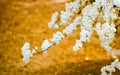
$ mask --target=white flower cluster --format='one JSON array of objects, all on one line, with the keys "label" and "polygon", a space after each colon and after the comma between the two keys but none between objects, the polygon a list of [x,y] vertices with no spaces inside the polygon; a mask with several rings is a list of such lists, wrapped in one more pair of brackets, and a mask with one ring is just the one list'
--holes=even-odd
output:
[{"label": "white flower cluster", "polygon": [[[59,16],[58,12],[53,13],[51,20],[48,24],[48,27],[51,28],[53,27],[57,29],[59,26],[56,22],[60,20],[60,24],[61,26],[63,25],[70,24],[61,32],[56,32],[50,40],[44,40],[41,47],[43,52],[47,50],[47,49],[51,47],[55,44],[59,44],[62,39],[65,38],[65,33],[67,36],[71,35],[74,30],[77,29],[77,26],[80,26],[81,29],[80,34],[80,39],[77,39],[76,42],[75,46],[73,48],[74,51],[78,50],[82,47],[84,42],[89,42],[93,32],[95,30],[99,36],[101,46],[107,50],[108,51],[112,49],[110,46],[114,38],[114,32],[116,32],[116,31],[115,27],[114,22],[117,17],[116,11],[114,7],[112,6],[117,5],[115,6],[120,7],[120,0],[96,0],[91,4],[87,4],[88,0],[75,0],[74,2],[66,3],[65,6],[65,11],[61,11]],[[37,48],[30,50],[30,44],[27,42],[26,42],[21,49],[22,50],[23,60],[26,64],[27,63],[31,60],[30,59],[37,50]],[[109,67],[106,67],[111,69],[107,69],[107,71],[111,71],[110,73],[112,72],[116,70],[108,66]],[[102,70],[103,74],[105,74],[106,68],[103,68]],[[76,17],[72,24],[69,23],[71,22],[73,17]],[[101,19],[105,20],[104,21],[104,23],[98,22]],[[115,62],[117,63],[118,61],[116,60]],[[118,65],[114,67],[117,67],[118,69]],[[81,14],[76,14],[79,13]]]},{"label": "white flower cluster", "polygon": [[83,42],[89,42],[89,41],[94,29],[93,26],[93,22],[94,24],[93,20],[89,19],[91,18],[87,16],[83,16],[82,20],[81,29],[80,36],[80,40]]},{"label": "white flower cluster", "polygon": [[66,3],[65,8],[67,12],[73,13],[77,13],[78,12],[80,7],[80,3],[76,1],[74,2]]},{"label": "white flower cluster", "polygon": [[71,35],[74,30],[77,29],[77,26],[80,25],[81,21],[81,16],[80,16],[76,17],[76,18],[73,23],[72,23],[67,27],[63,30],[63,33],[66,33],[68,36]]},{"label": "white flower cluster", "polygon": [[97,2],[100,3],[101,3],[102,10],[101,15],[102,15],[105,22],[104,24],[97,23],[96,26],[96,28],[95,29],[99,36],[100,42],[101,42],[101,46],[107,50],[111,50],[112,48],[109,46],[110,42],[111,44],[114,38],[114,32],[116,32],[115,26],[113,22],[116,18],[117,16],[116,15],[118,14],[115,14],[115,9],[113,9],[114,0],[110,0],[108,3],[106,0],[102,2],[103,1],[101,0],[101,2]]},{"label": "white flower cluster", "polygon": [[[77,17],[76,18],[73,23],[72,23],[67,27],[62,31],[64,32],[62,33],[63,32],[59,32],[59,31],[54,34],[52,39],[50,40],[53,42],[57,44],[59,44],[61,39],[63,39],[65,37],[64,34],[62,34],[65,33],[68,35],[72,34],[73,30],[75,30],[78,25],[80,25],[81,17],[79,16]],[[45,40],[42,45],[41,47],[43,51],[46,50],[54,44],[52,43],[51,43],[47,40]]]},{"label": "white flower cluster", "polygon": [[82,47],[82,43],[85,42],[89,42],[90,39],[94,29],[92,26],[92,23],[94,22],[90,21],[90,18],[89,20],[83,18],[82,21],[84,19],[84,20],[89,22],[85,22],[87,23],[85,24],[82,22],[81,26],[80,39],[81,40],[76,40],[76,43],[74,47],[73,45],[73,49],[74,51],[78,50],[80,50],[78,49]]},{"label": "white flower cluster", "polygon": [[110,42],[111,44],[114,38],[114,32],[116,32],[115,25],[113,24],[111,25],[107,22],[106,22],[102,25],[99,23],[97,23],[96,28],[96,32],[98,33],[100,41],[101,41],[101,46],[107,50],[111,50],[112,48],[109,46]]},{"label": "white flower cluster", "polygon": [[[96,20],[97,16],[98,18],[99,12],[99,11],[97,7],[93,5],[89,5],[85,7],[82,11],[82,12],[84,16],[85,19],[87,17],[88,19],[88,17],[93,20]],[[94,13],[94,14],[93,15],[93,13]]]},{"label": "white flower cluster", "polygon": [[82,40],[76,40],[76,43],[74,47],[73,45],[73,50],[75,51],[79,50],[79,47],[80,49],[83,45],[81,41]]},{"label": "white flower cluster", "polygon": [[43,51],[46,50],[54,44],[52,42],[51,44],[48,40],[44,40],[44,42],[43,42],[41,47]]},{"label": "white flower cluster", "polygon": [[48,24],[49,29],[50,28],[53,27],[57,29],[58,27],[59,29],[59,27],[56,22],[57,22],[58,18],[58,12],[54,12],[56,13],[53,13],[51,20]]},{"label": "white flower cluster", "polygon": [[30,48],[30,43],[28,42],[26,42],[21,49],[22,50],[23,60],[26,64],[30,61],[30,57],[34,56],[32,55],[35,54],[37,49],[39,49],[37,47],[31,51]]},{"label": "white flower cluster", "polygon": [[60,25],[62,25],[69,24],[69,22],[73,19],[71,18],[75,15],[74,14],[79,12],[79,10],[80,6],[81,6],[79,2],[80,2],[80,0],[76,0],[75,2],[66,3],[65,7],[66,11],[61,11],[60,20]]},{"label": "white flower cluster", "polygon": [[[89,5],[88,5],[84,8],[83,8],[82,12],[83,16],[76,17],[76,18],[73,23],[72,23],[66,27],[63,31],[63,33],[68,34],[67,35],[67,36],[71,35],[73,31],[77,28],[78,25],[81,25],[80,39],[75,41],[77,42],[76,43],[74,47],[73,46],[73,50],[75,50],[75,51],[82,47],[82,44],[85,42],[89,42],[91,37],[94,30],[98,33],[101,43],[101,46],[105,48],[107,50],[111,50],[111,47],[108,45],[113,41],[114,35],[115,30],[116,32],[115,27],[115,26],[113,22],[116,18],[117,17],[115,13],[115,8],[114,10],[113,5],[118,5],[119,3],[118,4],[115,2],[119,2],[116,0],[117,1],[109,0],[96,0],[96,1]],[[83,0],[75,0],[74,2],[66,3],[65,7],[65,11],[61,11],[60,17],[60,21],[61,25],[69,24],[72,19],[72,15],[73,16],[81,10],[80,8],[84,6],[86,4],[86,0],[82,1]],[[54,34],[54,38],[53,36],[52,41],[58,44],[60,41],[62,37],[60,37],[58,40],[58,35]],[[98,18],[99,19],[102,18],[103,18],[105,22],[104,24],[99,24],[101,23],[94,24]],[[95,26],[93,25],[96,25],[96,28],[94,28]],[[61,32],[61,35],[62,36],[65,36],[63,35],[62,34]],[[57,13],[56,15],[58,15]]]},{"label": "white flower cluster", "polygon": [[104,12],[103,19],[106,21],[110,21],[112,19],[113,20],[117,18],[115,17],[117,17],[115,13],[115,9],[113,9],[113,2],[111,0],[110,3],[105,3],[107,4],[103,6],[103,14]]},{"label": "white flower cluster", "polygon": [[[112,65],[108,65],[101,68],[101,69],[102,74],[100,75],[111,75],[113,74],[111,73],[116,71],[116,69],[120,70],[120,63],[118,59],[115,60],[115,61],[110,64]],[[107,73],[108,71],[109,73],[110,74]]]},{"label": "white flower cluster", "polygon": [[50,40],[53,42],[57,44],[59,44],[61,39],[65,38],[64,37],[64,35],[60,32],[59,31],[54,34],[52,39]]},{"label": "white flower cluster", "polygon": [[[109,5],[111,3],[116,6],[119,7],[120,7],[120,0],[96,0],[96,2],[92,3],[96,5],[97,8],[98,6],[98,8],[102,6],[106,6]],[[106,5],[106,4],[107,4],[108,5]]]},{"label": "white flower cluster", "polygon": [[[90,5],[88,6],[87,6],[83,9],[82,14],[83,12],[83,16],[81,20],[81,29],[80,36],[80,40],[76,40],[76,43],[74,47],[73,45],[73,49],[74,51],[78,50],[80,50],[78,49],[82,47],[82,43],[87,42],[89,42],[90,39],[94,30],[93,25],[93,24],[95,20],[98,16],[99,15],[99,11],[98,11],[97,7],[93,6],[95,5]],[[93,15],[93,13],[94,13],[94,14]]]},{"label": "white flower cluster", "polygon": [[[114,32],[116,32],[116,31],[115,27],[114,22],[117,17],[115,11],[116,11],[114,7],[112,6],[117,5],[115,6],[120,7],[120,0],[94,0],[96,1],[91,4],[87,4],[89,3],[88,0],[75,0],[74,2],[66,3],[65,6],[65,11],[61,11],[59,16],[58,12],[53,13],[51,20],[48,24],[49,29],[50,28],[53,27],[57,29],[59,26],[56,22],[60,20],[60,24],[61,26],[63,25],[70,24],[61,32],[56,32],[50,40],[44,40],[41,47],[43,51],[43,52],[47,50],[49,48],[55,44],[59,44],[61,39],[65,38],[64,33],[68,36],[71,35],[74,30],[77,29],[77,26],[80,26],[81,29],[80,34],[80,39],[76,40],[76,43],[73,49],[75,51],[82,47],[84,42],[89,42],[91,37],[94,30],[98,33],[99,37],[101,43],[100,43],[102,47],[103,47],[107,50],[111,50],[110,43],[112,43],[112,42],[114,38]],[[27,42],[26,42],[21,49],[22,51],[23,57],[23,61],[26,63],[28,63],[30,59],[36,51],[37,49],[30,50],[30,44]],[[76,17],[72,24],[69,23],[71,22],[73,17]],[[104,21],[104,23],[98,22],[101,19],[105,20]],[[76,14],[79,13],[81,14]]]},{"label": "white flower cluster", "polygon": [[[77,28],[78,25],[81,25],[80,39],[75,41],[77,42],[76,43],[74,47],[73,46],[73,50],[75,50],[75,51],[82,47],[82,44],[85,42],[89,42],[91,37],[94,30],[98,33],[101,43],[101,46],[105,48],[107,50],[111,50],[111,47],[109,45],[113,40],[114,37],[115,27],[114,23],[111,23],[111,20],[115,20],[117,16],[116,16],[114,8],[113,10],[113,5],[115,2],[111,0],[110,1],[104,0],[97,0],[92,4],[88,5],[84,8],[83,8],[82,12],[83,16],[80,16],[76,17],[76,18],[73,23],[72,23],[66,27],[63,31],[63,33],[68,34],[67,35],[67,36],[71,35],[73,31]],[[66,3],[65,8],[66,11],[61,11],[60,20],[61,25],[69,24],[72,19],[72,15],[73,16],[81,10],[80,7],[84,6],[86,1],[76,0],[76,1],[68,3]],[[99,26],[99,22],[97,25],[96,23],[96,28],[94,28],[94,21],[95,23],[97,19],[100,19],[98,18],[103,18],[105,22],[104,24],[100,24]],[[58,35],[56,34],[54,34],[54,38],[53,36],[52,41],[58,44],[60,41],[62,37],[58,38]],[[62,34],[62,33],[58,33],[62,35],[60,36],[65,36],[63,35]],[[108,31],[105,30],[108,29]]]},{"label": "white flower cluster", "polygon": [[[59,31],[57,32],[53,35],[53,38],[49,41],[52,41],[52,43],[47,40],[43,40],[45,41],[43,42],[41,47],[43,51],[45,51],[50,47],[54,45],[55,42],[57,44],[61,43],[60,42],[60,40],[64,38],[64,35],[60,32]],[[54,42],[54,43],[53,43],[53,42]]]},{"label": "white flower cluster", "polygon": [[[111,50],[111,47],[109,46],[110,42],[111,44],[114,38],[114,32],[116,32],[115,26],[114,23],[111,23],[111,20],[115,20],[117,16],[116,17],[115,10],[113,8],[113,4],[112,0],[109,2],[108,2],[105,0],[97,0],[94,2],[92,3],[94,4],[86,6],[82,11],[83,16],[81,22],[81,29],[80,36],[80,40],[76,40],[76,43],[74,47],[73,46],[73,50],[75,50],[75,51],[79,49],[81,46],[82,48],[82,43],[85,42],[89,42],[89,41],[94,29],[93,26],[94,22],[97,18],[101,18],[102,15],[105,22],[106,23],[102,24],[102,26],[100,26],[99,22],[97,25],[96,23],[96,27],[95,29],[99,36],[101,42],[101,46],[105,48],[107,50]],[[102,6],[102,10],[101,8]],[[103,27],[101,28],[99,27]],[[101,10],[103,11],[100,11]]]},{"label": "white flower cluster", "polygon": [[113,0],[113,4],[117,6],[118,7],[120,7],[120,0]]}]

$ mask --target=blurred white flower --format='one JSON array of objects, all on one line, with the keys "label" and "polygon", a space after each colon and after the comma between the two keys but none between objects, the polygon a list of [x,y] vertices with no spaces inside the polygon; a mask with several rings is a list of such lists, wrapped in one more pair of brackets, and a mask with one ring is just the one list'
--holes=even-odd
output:
[{"label": "blurred white flower", "polygon": [[101,46],[105,48],[106,50],[110,50],[113,49],[109,46],[110,44],[110,42],[111,44],[114,38],[114,32],[116,32],[115,25],[111,24],[107,22],[106,22],[102,25],[99,23],[97,24],[95,29],[96,31],[99,36],[100,42],[101,42]]},{"label": "blurred white flower", "polygon": [[[100,75],[111,75],[113,74],[111,73],[117,71],[114,69],[119,69],[120,71],[120,63],[118,59],[115,59],[117,60],[113,60],[115,61],[110,64],[112,65],[108,65],[101,68],[101,70],[102,74]],[[109,71],[109,74],[108,73]]]},{"label": "blurred white flower", "polygon": [[82,46],[82,41],[80,40],[76,40],[76,43],[74,47],[73,45],[73,50],[75,51],[79,50],[79,47],[80,49],[83,45]]},{"label": "blurred white flower", "polygon": [[23,60],[26,64],[30,61],[30,58],[34,55],[32,54],[36,53],[36,50],[34,48],[31,53],[30,47],[30,43],[28,42],[26,42],[21,49],[22,50]]},{"label": "blurred white flower", "polygon": [[58,19],[58,12],[54,12],[56,13],[53,13],[51,20],[48,24],[49,29],[50,28],[53,27],[57,29],[58,28],[60,27],[56,24],[56,23]]},{"label": "blurred white flower", "polygon": [[64,35],[60,32],[59,31],[54,34],[52,39],[50,40],[57,44],[59,44],[61,39],[65,38],[64,37]]},{"label": "blurred white flower", "polygon": [[77,25],[73,23],[72,23],[62,31],[64,32],[62,33],[66,33],[68,36],[72,34],[72,32],[76,29]]},{"label": "blurred white flower", "polygon": [[65,8],[66,10],[65,11],[61,11],[60,20],[60,25],[64,25],[69,24],[69,23],[72,19],[72,18],[75,14],[76,13],[80,12],[79,11],[80,6],[81,6],[79,2],[81,1],[76,0],[78,1],[67,3],[65,4]]},{"label": "blurred white flower", "polygon": [[74,16],[74,14],[66,11],[61,11],[60,20],[60,25],[61,25],[70,24],[68,23],[72,20],[71,16]]},{"label": "blurred white flower", "polygon": [[76,0],[75,2],[66,3],[65,6],[66,11],[70,13],[77,13],[78,12],[80,7],[80,2],[79,4]]},{"label": "blurred white flower", "polygon": [[43,40],[45,41],[43,42],[41,47],[43,51],[48,49],[49,47],[53,45],[53,43],[51,43],[47,40]]},{"label": "blurred white flower", "polygon": [[[76,40],[75,46],[73,48],[74,51],[76,51],[83,46],[83,43],[91,41],[90,40],[94,30],[96,31],[99,36],[101,46],[107,50],[107,51],[112,50],[112,46],[111,48],[110,45],[112,42],[114,38],[114,32],[116,32],[116,31],[115,27],[114,22],[117,17],[117,14],[115,14],[116,10],[113,6],[113,5],[117,5],[115,6],[120,7],[119,3],[120,1],[118,0],[94,0],[96,1],[91,4],[88,4],[88,0],[76,0],[72,2],[70,2],[65,4],[65,10],[60,11],[60,15],[58,12],[53,13],[51,20],[48,24],[49,29],[50,28],[53,27],[57,29],[63,25],[68,25],[62,32],[58,31],[54,34],[53,33],[53,37],[49,40],[44,40],[41,47],[43,52],[48,50],[47,49],[49,48],[55,44],[59,44],[62,39],[67,35],[68,36],[72,34],[75,29],[77,29],[78,26],[80,26],[80,38]],[[22,47],[23,61],[27,63],[29,62],[30,57],[32,57],[34,53],[36,53],[38,49],[39,48],[36,48],[32,50],[30,50],[30,45],[29,43],[25,43],[23,47]],[[110,74],[116,70],[112,67],[106,66],[106,67],[102,69],[104,75],[108,75],[105,72],[107,68],[107,71],[110,71]],[[120,67],[119,64],[117,64],[117,68],[119,68]],[[101,22],[100,21],[101,19],[105,21]],[[57,23],[57,22],[61,24],[59,26]],[[88,60],[87,57],[86,60]],[[65,35],[63,34],[67,34]]]},{"label": "blurred white flower", "polygon": [[115,6],[120,7],[120,0],[112,0],[114,5],[117,5]]}]

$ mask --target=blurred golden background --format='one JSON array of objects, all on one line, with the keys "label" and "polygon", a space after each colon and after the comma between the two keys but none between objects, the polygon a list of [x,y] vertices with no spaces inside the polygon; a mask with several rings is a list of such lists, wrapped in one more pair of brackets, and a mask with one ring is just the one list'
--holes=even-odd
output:
[{"label": "blurred golden background", "polygon": [[[53,33],[57,30],[53,29],[49,29],[47,25],[51,18],[52,13],[56,11],[64,10],[64,8],[65,2],[69,2],[71,0],[0,0],[0,75],[100,75],[100,69],[104,66],[111,63],[114,59],[106,53],[106,52],[100,45],[99,39],[95,31],[89,43],[85,43],[83,47],[79,51],[75,52],[72,49],[72,47],[75,43],[75,39],[79,38],[79,34],[80,28],[73,32],[72,36],[69,36],[62,40],[60,44],[53,47],[49,49],[47,54],[39,54],[32,57],[30,62],[26,66],[22,60],[22,57],[21,48],[26,41],[30,42],[31,43],[31,47],[35,47],[36,46],[40,47],[41,45],[43,41],[44,40],[52,37]],[[115,38],[112,44],[110,45],[115,49],[120,49],[120,34],[115,34]],[[120,75],[120,71],[117,70],[115,74],[114,72],[113,75]],[[42,50],[39,48],[40,52]],[[120,58],[119,55],[118,58]]]}]

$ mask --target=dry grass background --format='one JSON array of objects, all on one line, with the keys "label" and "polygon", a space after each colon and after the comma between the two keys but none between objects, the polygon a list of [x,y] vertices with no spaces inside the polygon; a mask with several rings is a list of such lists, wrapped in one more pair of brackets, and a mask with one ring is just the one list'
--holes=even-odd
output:
[{"label": "dry grass background", "polygon": [[[60,10],[64,9],[64,2],[58,2],[51,0],[0,0],[0,75],[100,75],[100,70],[103,66],[111,63],[114,59],[110,56],[108,56],[105,50],[100,46],[98,37],[94,31],[94,34],[89,43],[85,43],[83,47],[79,51],[75,52],[72,51],[72,47],[75,43],[75,39],[80,37],[79,36],[79,32],[77,32],[81,29],[76,30],[72,35],[63,39],[59,45],[55,45],[55,46],[49,49],[47,54],[39,54],[32,57],[30,63],[26,65],[23,63],[22,58],[21,50],[20,50],[22,46],[26,41],[30,42],[32,47],[36,46],[40,47],[44,39],[51,38],[53,33],[57,31],[54,29],[48,29],[47,24],[50,20],[52,13],[56,11],[60,11]],[[115,37],[116,35],[114,42],[112,43],[112,47],[118,49],[120,49],[120,34],[116,34]],[[118,71],[112,75],[120,75],[120,71],[116,70]],[[87,57],[90,60],[86,60]],[[41,50],[39,47],[39,51]]]}]

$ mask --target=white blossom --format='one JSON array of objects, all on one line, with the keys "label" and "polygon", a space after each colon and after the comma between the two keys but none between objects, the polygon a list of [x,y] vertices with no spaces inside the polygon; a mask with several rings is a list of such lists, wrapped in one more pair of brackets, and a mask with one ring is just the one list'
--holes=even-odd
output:
[{"label": "white blossom", "polygon": [[105,22],[102,26],[99,22],[96,26],[96,29],[95,29],[99,36],[100,42],[101,42],[101,46],[105,48],[106,50],[110,50],[113,49],[109,46],[110,44],[110,42],[111,44],[114,38],[114,32],[116,32],[115,26],[113,25],[111,25],[107,22]]},{"label": "white blossom", "polygon": [[[108,65],[101,68],[101,69],[102,74],[100,75],[112,75],[112,71],[113,72],[117,71],[114,69],[119,69],[120,71],[120,63],[118,59],[115,59],[117,60],[113,60],[115,61],[110,64],[112,65]],[[106,73],[109,72],[109,74]]]},{"label": "white blossom", "polygon": [[[81,27],[80,38],[79,42],[77,39],[76,42],[75,46],[73,46],[73,50],[75,51],[82,47],[82,44],[85,42],[89,42],[90,39],[92,35],[94,28],[92,27],[93,21],[93,19],[92,21],[88,15],[84,15],[81,20]],[[86,8],[85,7],[85,9],[86,9]],[[87,14],[87,13],[86,12],[86,14]]]},{"label": "white blossom", "polygon": [[[77,26],[80,26],[80,38],[76,40],[75,46],[73,48],[74,51],[76,51],[83,46],[83,43],[88,42],[89,42],[91,37],[94,30],[96,31],[99,37],[100,41],[100,45],[108,51],[112,49],[110,46],[114,38],[114,32],[116,32],[116,31],[115,27],[114,22],[117,17],[116,10],[113,6],[113,5],[117,5],[115,6],[120,7],[120,1],[118,0],[96,0],[91,4],[87,4],[88,0],[75,0],[74,2],[66,3],[65,6],[65,10],[62,10],[59,15],[58,12],[53,13],[51,20],[48,24],[49,29],[50,28],[53,27],[57,29],[60,26],[56,23],[59,21],[60,21],[60,25],[69,25],[61,32],[56,32],[50,40],[51,41],[45,40],[44,41],[41,47],[43,51],[45,51],[49,48],[55,44],[59,44],[62,39],[65,38],[64,33],[68,36],[71,35],[74,30],[77,29]],[[22,48],[23,60],[26,63],[28,63],[30,59],[33,55],[33,54],[37,52],[38,48],[34,48],[33,50],[30,50],[30,44],[26,42]],[[120,64],[116,59],[115,63],[112,63],[112,66],[107,66],[102,69],[101,68],[102,74],[103,75],[107,75],[106,71],[110,71],[110,74],[112,74],[112,72],[115,72],[114,66],[115,67],[118,69],[120,69]],[[104,23],[98,22],[98,21],[102,19],[104,20]],[[80,12],[80,14],[76,14],[79,12]],[[74,19],[72,18],[77,17]]]},{"label": "white blossom", "polygon": [[32,57],[35,52],[33,53],[31,52],[30,47],[30,43],[28,42],[26,42],[21,49],[22,50],[23,60],[26,64],[30,61],[30,57]]},{"label": "white blossom", "polygon": [[[94,6],[90,5],[86,6],[82,11],[82,12],[84,16],[88,16],[92,18],[92,20],[94,20],[98,17],[99,13],[98,9]],[[94,14],[93,15],[93,13],[94,13]]]},{"label": "white blossom", "polygon": [[72,23],[62,31],[64,32],[62,33],[66,33],[67,35],[71,35],[74,29],[75,30],[76,29],[76,25],[73,23]]},{"label": "white blossom", "polygon": [[85,27],[82,27],[80,34],[80,40],[84,42],[89,42],[93,32],[93,27],[89,28],[89,30],[85,29]]},{"label": "white blossom", "polygon": [[[82,10],[82,14],[84,15],[77,17],[76,18],[73,22],[73,23],[70,24],[70,22],[72,19],[72,18],[75,14],[76,13],[81,10],[80,8],[86,4],[86,0],[85,1],[77,0],[73,1],[75,2],[66,3],[65,6],[65,11],[61,11],[60,18],[60,25],[64,25],[69,24],[63,31],[63,33],[67,34],[67,36],[71,35],[72,33],[77,27],[79,24],[81,27],[80,37],[79,41],[81,45],[77,45],[77,44],[72,48],[77,49],[79,49],[82,45],[85,42],[89,42],[91,37],[94,30],[94,27],[96,27],[95,29],[97,32],[99,36],[99,38],[101,42],[102,43],[100,43],[102,47],[103,47],[107,50],[111,50],[112,48],[110,46],[110,42],[111,44],[114,37],[115,27],[114,23],[111,23],[111,20],[115,20],[117,16],[116,17],[115,10],[113,7],[114,4],[115,6],[115,1],[109,0],[111,1],[103,0],[97,0],[92,4],[85,6]],[[101,19],[99,18],[103,18],[105,22],[105,23],[101,25],[102,24],[96,24],[96,26],[94,26],[94,21],[95,23],[96,19]],[[60,42],[61,38],[61,36],[58,40],[58,36],[55,34],[54,33],[52,40],[54,42],[58,44]],[[58,28],[57,26],[59,25],[54,25],[54,27]]]},{"label": "white blossom", "polygon": [[81,17],[79,16],[77,17],[76,17],[73,23],[72,23],[63,30],[63,33],[66,33],[68,36],[71,35],[74,30],[78,28],[76,27],[81,24]]},{"label": "white blossom", "polygon": [[95,0],[97,1],[93,2],[93,6],[97,8],[98,9],[100,9],[101,5],[100,0]]},{"label": "white blossom", "polygon": [[79,4],[76,0],[75,2],[66,3],[65,7],[67,8],[65,8],[67,12],[72,13],[77,13],[78,12],[80,7],[80,2]]},{"label": "white blossom", "polygon": [[120,7],[120,0],[112,0],[114,5],[117,5],[115,6]]},{"label": "white blossom", "polygon": [[117,17],[114,11],[111,10],[113,9],[109,9],[106,7],[105,6],[103,18],[105,21],[110,21],[108,20],[115,19]]},{"label": "white blossom", "polygon": [[21,49],[22,51],[23,57],[25,55],[26,51],[30,49],[30,43],[29,42],[25,42],[25,43]]},{"label": "white blossom", "polygon": [[[112,72],[115,72],[115,68],[110,66],[106,66],[101,69],[102,74],[101,75],[112,75]],[[109,73],[109,74],[106,73],[107,70]]]},{"label": "white blossom", "polygon": [[79,1],[75,1],[75,2],[66,3],[65,8],[66,10],[65,11],[61,11],[60,20],[60,25],[64,25],[69,24],[69,22],[73,19],[71,18],[75,15],[74,14],[79,12],[80,5]]},{"label": "white blossom", "polygon": [[59,44],[61,39],[65,38],[64,37],[64,35],[60,32],[59,31],[54,34],[52,39],[50,40],[56,43],[57,44]]},{"label": "white blossom", "polygon": [[53,27],[57,29],[58,28],[60,27],[56,24],[56,23],[58,19],[58,12],[54,12],[56,13],[53,13],[51,20],[48,24],[49,29],[50,28]]},{"label": "white blossom", "polygon": [[43,51],[46,50],[54,44],[52,42],[51,44],[48,40],[44,40],[44,42],[43,42],[41,47]]},{"label": "white blossom", "polygon": [[30,59],[31,56],[32,58],[33,54],[28,50],[27,50],[23,58],[23,60],[26,64],[29,63]]},{"label": "white blossom", "polygon": [[60,20],[60,25],[70,24],[69,23],[69,21],[73,19],[70,17],[75,15],[73,13],[65,12],[66,11],[61,11]]},{"label": "white blossom", "polygon": [[81,49],[82,45],[82,41],[80,40],[76,40],[76,43],[74,47],[73,45],[73,50],[75,51],[79,50],[80,47]]},{"label": "white blossom", "polygon": [[82,17],[81,16],[77,16],[74,21],[75,22],[73,22],[76,26],[81,25],[81,21]]}]

